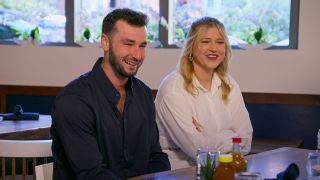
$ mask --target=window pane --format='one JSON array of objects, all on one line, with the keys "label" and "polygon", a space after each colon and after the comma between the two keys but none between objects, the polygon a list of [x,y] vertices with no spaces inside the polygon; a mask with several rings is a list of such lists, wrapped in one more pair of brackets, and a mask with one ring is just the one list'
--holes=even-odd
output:
[{"label": "window pane", "polygon": [[230,38],[231,45],[236,45],[239,43],[248,43],[253,44],[257,43],[253,34],[261,27],[264,35],[261,41],[281,46],[285,46],[289,45],[290,15],[290,10],[291,0],[265,0],[261,1],[251,0],[240,0],[236,1],[232,0],[200,0],[196,1],[180,0],[175,0],[173,16],[172,15],[173,28],[172,36],[168,43],[176,44],[184,40],[192,22],[196,19],[205,15],[215,17],[224,23]]},{"label": "window pane", "polygon": [[[102,21],[106,14],[116,8],[122,7],[129,7],[135,10],[141,11],[145,13],[149,16],[148,33],[148,41],[151,42],[158,40],[159,34],[159,27],[158,23],[159,15],[159,0],[142,0],[138,1],[134,0],[82,0],[77,4],[75,6],[75,41],[85,41],[96,42],[100,41]],[[90,37],[84,35],[85,29],[88,33],[88,29],[90,32]]]},{"label": "window pane", "polygon": [[39,0],[1,0],[0,5],[0,25],[3,26],[12,28],[20,37],[20,39],[27,39],[33,29],[38,28],[39,32],[39,38],[41,42],[65,42],[65,25],[66,21],[65,14],[65,0],[45,0],[47,1]]}]

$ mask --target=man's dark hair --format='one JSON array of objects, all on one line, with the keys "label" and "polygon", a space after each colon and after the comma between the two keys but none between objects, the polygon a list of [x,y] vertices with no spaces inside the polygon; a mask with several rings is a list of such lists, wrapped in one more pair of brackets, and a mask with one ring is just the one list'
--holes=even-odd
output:
[{"label": "man's dark hair", "polygon": [[148,22],[148,16],[145,14],[144,13],[135,11],[128,8],[125,8],[121,9],[116,9],[109,13],[107,15],[104,19],[103,22],[102,28],[102,32],[107,35],[111,35],[116,29],[115,28],[115,24],[118,20],[122,20],[131,25],[139,27],[146,26]]}]

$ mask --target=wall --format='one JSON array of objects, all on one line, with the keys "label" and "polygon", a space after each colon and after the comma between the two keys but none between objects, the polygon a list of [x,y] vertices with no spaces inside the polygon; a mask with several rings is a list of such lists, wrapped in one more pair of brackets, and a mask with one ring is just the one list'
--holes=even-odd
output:
[{"label": "wall", "polygon": [[[320,60],[318,57],[320,50],[319,41],[320,43],[320,23],[314,23],[319,22],[320,14],[318,8],[320,5],[320,0],[301,0],[300,13],[299,36],[299,46],[298,50],[277,50],[255,51],[234,50],[231,65],[231,72],[239,83],[244,92],[288,93],[301,94],[320,94]],[[102,50],[98,48],[86,47],[87,48],[73,47],[43,47],[4,45],[0,45],[0,84],[13,85],[55,86],[63,86],[68,82],[74,78],[90,69],[98,56],[102,56]],[[174,68],[180,55],[180,49],[147,49],[147,57],[137,76],[144,80],[153,89],[157,89],[162,78]]]}]

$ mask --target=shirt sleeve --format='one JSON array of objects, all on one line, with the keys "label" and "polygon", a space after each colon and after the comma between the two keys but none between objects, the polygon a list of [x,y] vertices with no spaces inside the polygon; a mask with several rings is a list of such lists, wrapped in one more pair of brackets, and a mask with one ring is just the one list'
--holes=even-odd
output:
[{"label": "shirt sleeve", "polygon": [[168,133],[173,142],[184,152],[191,158],[195,161],[197,149],[201,147],[205,147],[210,144],[210,146],[217,150],[217,149],[221,147],[228,138],[237,135],[231,130],[223,130],[217,133],[213,136],[209,136],[203,133],[198,132],[192,122],[192,118],[193,114],[192,106],[181,93],[169,93],[157,99],[157,120],[162,123],[165,129]]},{"label": "shirt sleeve", "polygon": [[151,149],[149,158],[148,173],[152,173],[157,172],[170,170],[171,169],[169,160],[167,154],[163,152],[159,143],[159,134],[157,125],[155,119],[155,108],[153,99],[152,95],[150,95],[152,99],[151,101],[150,101],[152,105],[151,104],[152,109],[151,113],[152,118],[151,129]]},{"label": "shirt sleeve", "polygon": [[253,130],[248,111],[247,110],[245,106],[245,105],[241,91],[238,85],[234,85],[233,88],[232,92],[230,95],[230,112],[232,120],[232,130],[242,138],[242,152],[246,154],[250,152],[251,148],[251,144],[252,140]]},{"label": "shirt sleeve", "polygon": [[73,172],[79,180],[86,179],[104,180],[107,179],[120,179],[122,175],[116,175],[103,163],[103,159],[98,147],[97,138],[95,131],[95,125],[93,113],[88,105],[82,101],[75,95],[67,95],[57,99],[54,106],[52,115],[54,128],[63,148],[63,152],[67,158]]}]

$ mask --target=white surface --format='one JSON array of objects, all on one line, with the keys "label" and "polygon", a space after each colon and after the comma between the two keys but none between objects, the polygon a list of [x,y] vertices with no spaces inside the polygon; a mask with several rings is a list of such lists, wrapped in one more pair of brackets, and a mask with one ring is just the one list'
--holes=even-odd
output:
[{"label": "white surface", "polygon": [[52,140],[0,140],[0,157],[21,157],[19,158],[28,157],[48,157],[52,156],[51,146],[52,142]]}]

